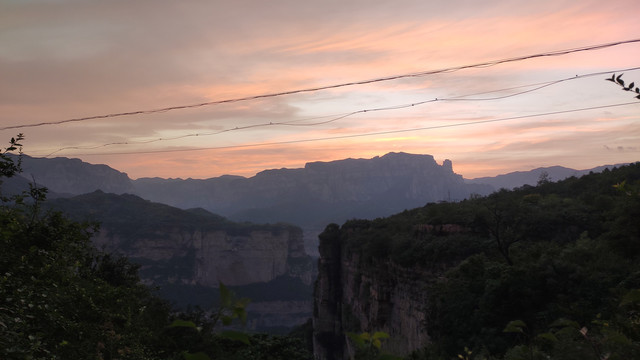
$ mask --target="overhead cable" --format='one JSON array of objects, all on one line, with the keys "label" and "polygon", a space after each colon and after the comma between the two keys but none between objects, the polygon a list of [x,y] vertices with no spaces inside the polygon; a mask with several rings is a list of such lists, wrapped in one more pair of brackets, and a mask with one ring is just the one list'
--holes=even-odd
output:
[{"label": "overhead cable", "polygon": [[[619,69],[597,72],[574,76],[557,80],[517,86],[506,88],[480,92],[446,98],[434,98],[422,101],[376,108],[364,109],[341,114],[324,116],[304,119],[299,119],[280,122],[273,122],[254,124],[243,126],[238,126],[231,128],[210,132],[193,133],[181,135],[144,140],[125,140],[97,145],[83,146],[71,146],[60,148],[46,155],[48,157],[65,150],[91,150],[111,146],[134,145],[145,144],[163,141],[170,141],[193,137],[200,137],[218,135],[228,132],[244,130],[263,127],[276,126],[291,126],[306,127],[317,126],[335,122],[339,120],[359,114],[402,109],[424,105],[430,103],[438,102],[461,101],[489,101],[505,99],[533,92],[550,86],[569,81],[596,76],[607,75],[612,73],[639,70],[640,67],[633,67],[634,68]],[[524,88],[531,88],[511,94],[497,96],[477,98],[470,98],[468,97],[514,90]],[[329,118],[326,120],[318,121],[311,123],[300,123],[304,121]]]},{"label": "overhead cable", "polygon": [[76,156],[92,156],[99,155],[101,156],[114,155],[150,154],[159,153],[184,152],[192,151],[213,150],[244,148],[260,147],[310,142],[333,140],[351,138],[384,135],[400,133],[429,130],[482,124],[515,120],[537,117],[563,114],[586,111],[633,105],[640,106],[640,101],[596,106],[565,110],[534,114],[516,116],[494,119],[464,122],[449,124],[384,131],[335,136],[282,141],[258,143],[251,144],[196,148],[170,149],[142,151],[99,153],[73,154]]},{"label": "overhead cable", "polygon": [[32,124],[25,124],[0,127],[0,131],[5,130],[44,126],[57,125],[73,122],[80,122],[92,120],[110,118],[157,113],[231,103],[274,97],[325,90],[357,85],[361,85],[415,77],[420,77],[437,74],[453,72],[466,69],[490,67],[501,64],[545,57],[559,56],[579,52],[598,50],[621,45],[640,42],[640,39],[633,39],[629,40],[619,41],[608,43],[553,51],[509,58],[502,59],[479,63],[426,71],[377,78],[323,86],[272,93],[229,99],[212,101],[194,104],[174,106],[148,110],[138,110],[134,111],[84,117],[48,122],[43,122]]}]

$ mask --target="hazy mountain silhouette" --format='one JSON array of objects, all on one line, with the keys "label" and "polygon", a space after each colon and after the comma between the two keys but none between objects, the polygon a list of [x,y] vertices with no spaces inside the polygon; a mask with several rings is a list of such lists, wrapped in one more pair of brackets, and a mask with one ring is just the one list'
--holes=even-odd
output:
[{"label": "hazy mountain silhouette", "polygon": [[184,209],[202,208],[235,221],[248,221],[256,223],[270,223],[285,222],[304,228],[308,251],[315,252],[315,236],[329,223],[340,223],[353,218],[373,218],[387,216],[431,202],[463,200],[473,194],[485,195],[501,188],[509,189],[527,184],[535,185],[543,172],[552,181],[587,173],[601,171],[605,166],[587,170],[577,170],[556,166],[468,180],[453,172],[453,164],[447,159],[440,166],[432,156],[401,153],[390,153],[383,156],[370,159],[351,159],[307,163],[304,168],[265,170],[252,177],[226,175],[208,179],[178,179],[144,178],[132,181],[126,174],[104,165],[88,164],[77,159],[57,158],[52,159],[23,157],[24,177],[47,187],[54,193],[77,195],[99,190],[116,194],[131,193],[146,199]]},{"label": "hazy mountain silhouette", "polygon": [[96,165],[84,162],[79,159],[71,159],[62,157],[52,158],[35,158],[23,154],[22,163],[23,172],[19,174],[30,182],[34,181],[38,184],[46,186],[50,192],[61,194],[78,195],[92,192],[96,190],[101,190],[105,192],[118,194],[125,193],[133,193],[134,189],[131,180],[126,174],[102,164]]},{"label": "hazy mountain silhouette", "polygon": [[473,193],[489,193],[493,188],[479,184],[466,184],[461,175],[453,173],[451,161],[446,160],[443,165],[438,165],[432,156],[401,153],[391,153],[370,159],[349,159],[326,162],[307,163],[304,168],[292,169],[266,170],[250,178],[227,176],[203,180],[145,178],[133,181],[136,193],[144,198],[183,208],[200,207],[236,220],[258,222],[290,222],[301,226],[322,228],[329,222],[341,222],[350,218],[374,218],[421,206],[429,202],[462,200]]},{"label": "hazy mountain silhouette", "polygon": [[493,177],[483,177],[464,180],[469,184],[484,184],[492,186],[496,191],[503,188],[510,190],[525,185],[536,185],[543,174],[546,174],[548,180],[554,182],[562,180],[573,176],[578,177],[585,175],[591,172],[598,173],[607,168],[619,167],[626,164],[617,164],[615,165],[605,165],[590,169],[584,170],[577,170],[560,166],[544,167],[538,168],[528,171],[523,171],[513,172]]}]

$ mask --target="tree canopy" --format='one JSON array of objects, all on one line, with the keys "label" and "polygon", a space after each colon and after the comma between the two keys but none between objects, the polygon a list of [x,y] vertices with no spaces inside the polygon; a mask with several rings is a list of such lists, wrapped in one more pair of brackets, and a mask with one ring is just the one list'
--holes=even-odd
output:
[{"label": "tree canopy", "polygon": [[[219,332],[211,318],[173,311],[168,303],[156,296],[154,290],[142,284],[138,276],[138,267],[127,260],[95,249],[90,240],[97,228],[96,224],[72,221],[59,212],[42,210],[41,203],[46,200],[46,189],[34,185],[22,194],[0,197],[0,359],[8,359],[218,359],[303,359],[311,357],[302,338]],[[9,146],[0,151],[0,181],[14,176],[21,171],[20,157],[13,157],[8,154],[21,151],[23,135],[11,139]],[[235,300],[230,291],[226,290],[214,312],[225,326],[237,318],[244,318],[246,301]]]},{"label": "tree canopy", "polygon": [[[460,356],[471,358],[535,359],[539,358],[570,359],[582,358],[605,359],[640,358],[640,296],[640,162],[579,178],[572,177],[560,182],[540,181],[538,186],[524,186],[513,191],[502,190],[485,197],[476,197],[455,203],[434,203],[386,218],[348,221],[331,237],[340,239],[346,251],[358,254],[364,271],[389,262],[408,268],[421,267],[437,274],[426,291],[428,300],[423,306],[427,314],[424,325],[433,344],[413,355],[414,359],[448,359]],[[465,347],[473,355],[465,354]],[[383,271],[375,276],[386,276]]]}]

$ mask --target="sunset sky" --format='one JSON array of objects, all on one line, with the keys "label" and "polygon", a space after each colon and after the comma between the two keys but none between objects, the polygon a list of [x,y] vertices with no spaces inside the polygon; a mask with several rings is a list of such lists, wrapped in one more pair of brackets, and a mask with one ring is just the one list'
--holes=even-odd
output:
[{"label": "sunset sky", "polygon": [[[260,0],[207,1],[121,0],[0,0],[0,136],[5,145],[14,134],[25,133],[24,152],[34,157],[66,156],[108,165],[133,177],[209,178],[227,174],[251,176],[264,169],[303,167],[306,162],[381,156],[391,151],[433,155],[439,163],[450,158],[456,172],[470,178],[555,165],[584,169],[600,165],[640,161],[640,99],[604,78],[624,72],[623,79],[640,85],[640,48],[640,0],[437,1],[415,0],[264,1]],[[601,49],[578,51],[589,46],[631,41]],[[565,55],[530,57],[564,50],[575,50]]]}]

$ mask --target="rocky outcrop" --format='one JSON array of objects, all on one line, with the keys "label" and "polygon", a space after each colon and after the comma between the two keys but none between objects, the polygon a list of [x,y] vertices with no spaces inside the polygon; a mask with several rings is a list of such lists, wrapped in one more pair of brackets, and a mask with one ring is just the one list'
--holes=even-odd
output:
[{"label": "rocky outcrop", "polygon": [[342,321],[343,288],[342,283],[342,245],[340,241],[338,225],[330,224],[320,236],[319,249],[320,257],[318,261],[318,274],[315,285],[314,292],[313,325],[313,336],[314,354],[316,359],[323,360],[343,359],[346,341]]},{"label": "rocky outcrop", "polygon": [[321,234],[320,245],[320,258],[318,264],[318,275],[315,286],[314,297],[314,353],[317,359],[333,360],[348,359],[350,354],[345,333],[350,332],[360,333],[381,331],[390,335],[390,339],[383,343],[383,349],[397,355],[404,355],[427,344],[430,339],[424,327],[425,313],[423,307],[426,301],[426,290],[428,282],[433,279],[434,274],[419,268],[404,268],[396,265],[389,261],[373,264],[362,264],[358,253],[350,252],[341,239],[337,225],[331,225]]}]

